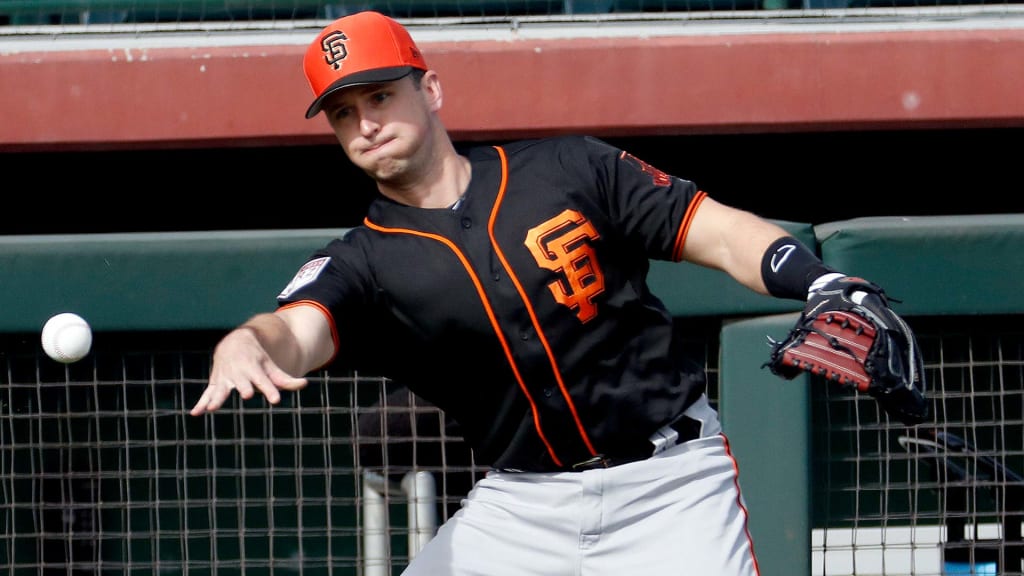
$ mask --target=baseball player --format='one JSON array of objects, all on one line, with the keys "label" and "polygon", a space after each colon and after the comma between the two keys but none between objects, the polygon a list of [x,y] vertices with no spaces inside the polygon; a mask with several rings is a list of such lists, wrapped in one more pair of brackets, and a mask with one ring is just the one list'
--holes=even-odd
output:
[{"label": "baseball player", "polygon": [[[443,99],[441,79],[400,23],[374,11],[343,16],[324,28],[309,46],[302,66],[314,96],[305,117],[325,116],[349,159],[374,179],[379,193],[362,224],[315,252],[277,296],[277,309],[251,317],[216,345],[208,386],[190,412],[196,416],[218,410],[233,392],[247,400],[259,391],[271,405],[308,384],[305,375],[339,361],[358,363],[357,349],[368,344],[387,359],[386,374],[445,411],[458,424],[476,459],[491,468],[403,573],[407,576],[620,576],[627,574],[695,576],[751,576],[759,573],[735,460],[705,391],[707,378],[699,365],[679,356],[672,316],[645,283],[650,259],[692,262],[724,271],[755,292],[805,301],[812,283],[842,277],[777,225],[714,200],[692,182],[669,174],[592,136],[566,136],[456,149],[439,117]],[[330,181],[331,167],[323,165],[324,185],[344,192],[344,183]]]}]

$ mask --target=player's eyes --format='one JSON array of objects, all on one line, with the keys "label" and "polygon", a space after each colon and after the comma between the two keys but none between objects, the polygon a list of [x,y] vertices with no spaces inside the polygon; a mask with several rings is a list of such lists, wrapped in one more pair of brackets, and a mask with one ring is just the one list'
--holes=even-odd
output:
[{"label": "player's eyes", "polygon": [[[354,116],[356,107],[355,105],[343,104],[339,103],[337,106],[326,108],[325,111],[330,119],[334,121],[339,121]],[[376,107],[384,103],[391,98],[392,92],[388,90],[378,90],[361,97],[365,99],[363,104]]]},{"label": "player's eyes", "polygon": [[347,117],[351,114],[351,108],[342,106],[343,107],[337,107],[330,111],[331,118],[338,120],[343,119]]}]

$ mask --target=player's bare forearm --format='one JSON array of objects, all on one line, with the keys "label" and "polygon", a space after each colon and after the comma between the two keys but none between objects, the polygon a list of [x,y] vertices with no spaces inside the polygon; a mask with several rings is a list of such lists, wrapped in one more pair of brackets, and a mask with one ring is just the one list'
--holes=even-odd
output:
[{"label": "player's bare forearm", "polygon": [[298,376],[304,375],[307,371],[303,361],[304,354],[300,343],[289,324],[282,315],[275,313],[268,313],[255,316],[243,324],[240,329],[249,330],[277,366],[286,373]]},{"label": "player's bare forearm", "polygon": [[684,260],[724,271],[747,288],[762,294],[768,293],[761,274],[761,263],[765,252],[774,241],[789,234],[785,229],[752,213],[724,205],[707,197],[700,205],[689,230],[683,252]]},{"label": "player's bare forearm", "polygon": [[208,385],[202,396],[191,411],[191,415],[199,415],[219,409],[234,390],[244,399],[252,398],[258,390],[273,405],[281,401],[280,390],[299,390],[307,384],[307,379],[300,377],[313,368],[318,359],[316,355],[307,354],[301,341],[284,317],[277,314],[261,314],[252,318],[223,338],[214,349],[213,364]]}]

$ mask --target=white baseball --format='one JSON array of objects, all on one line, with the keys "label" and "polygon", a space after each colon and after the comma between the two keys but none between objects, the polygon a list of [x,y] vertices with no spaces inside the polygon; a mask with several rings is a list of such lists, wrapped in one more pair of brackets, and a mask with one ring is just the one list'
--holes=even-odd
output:
[{"label": "white baseball", "polygon": [[92,340],[92,331],[90,325],[80,316],[73,313],[67,312],[58,314],[52,317],[44,324],[41,336],[42,346],[47,355],[54,360],[63,363],[71,363],[80,360],[88,354],[91,348]]}]

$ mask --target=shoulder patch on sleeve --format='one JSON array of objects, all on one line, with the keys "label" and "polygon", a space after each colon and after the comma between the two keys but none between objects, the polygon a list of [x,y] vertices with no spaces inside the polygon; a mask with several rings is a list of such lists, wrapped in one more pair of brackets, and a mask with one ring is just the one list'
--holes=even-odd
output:
[{"label": "shoulder patch on sleeve", "polygon": [[277,297],[279,299],[288,297],[296,291],[314,281],[327,266],[330,260],[329,255],[311,260],[306,263],[299,269],[294,277]]},{"label": "shoulder patch on sleeve", "polygon": [[651,165],[645,161],[627,152],[623,151],[621,155],[622,159],[628,161],[634,166],[651,178],[653,184],[657,186],[667,186],[671,184],[671,180],[669,175],[663,171]]}]

